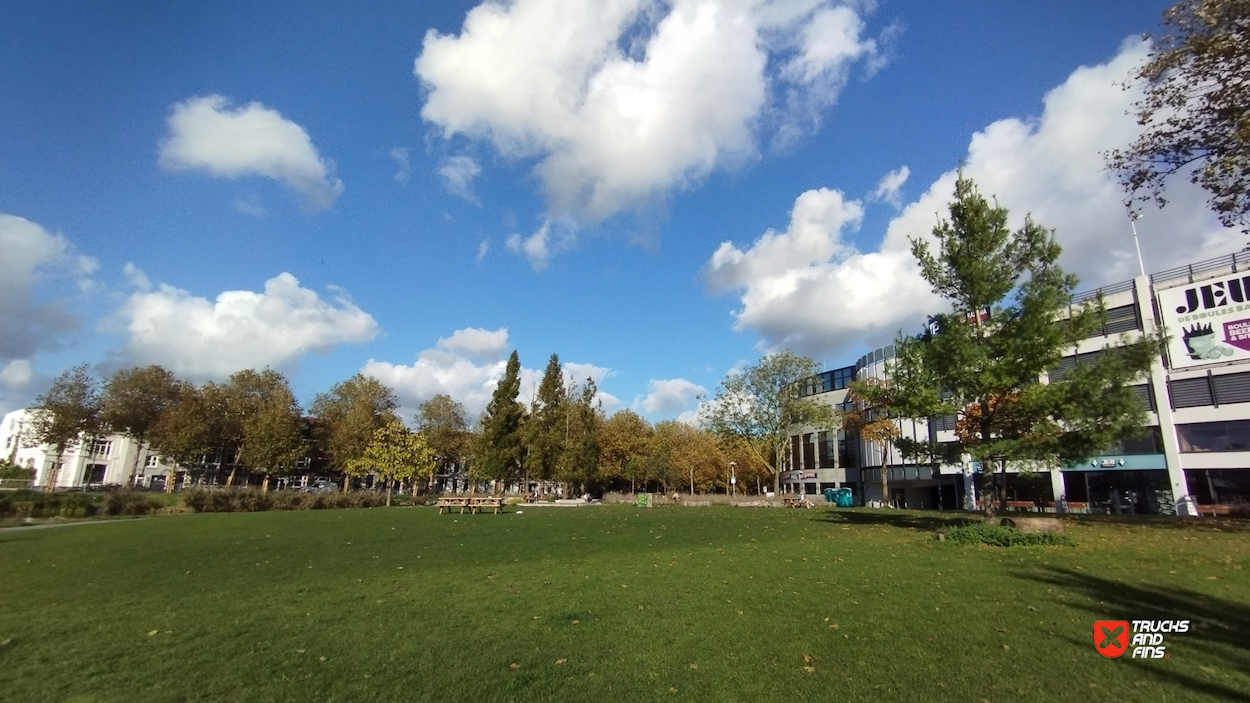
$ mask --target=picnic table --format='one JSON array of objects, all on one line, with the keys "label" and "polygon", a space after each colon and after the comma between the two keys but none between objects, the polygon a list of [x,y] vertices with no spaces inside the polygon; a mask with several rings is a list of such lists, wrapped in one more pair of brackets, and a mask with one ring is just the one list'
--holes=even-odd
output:
[{"label": "picnic table", "polygon": [[437,504],[440,515],[446,508],[450,513],[452,508],[458,508],[461,515],[467,508],[471,514],[490,508],[495,513],[501,513],[505,503],[505,499],[501,497],[492,497],[445,496],[438,499]]},{"label": "picnic table", "polygon": [[783,498],[783,504],[785,507],[800,508],[811,508],[811,501],[799,498]]}]

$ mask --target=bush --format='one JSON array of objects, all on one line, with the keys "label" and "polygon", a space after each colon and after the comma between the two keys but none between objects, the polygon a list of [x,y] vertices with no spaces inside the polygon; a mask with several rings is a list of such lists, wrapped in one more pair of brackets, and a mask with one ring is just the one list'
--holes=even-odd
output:
[{"label": "bush", "polygon": [[280,491],[265,493],[256,489],[217,489],[193,488],[182,493],[182,501],[187,508],[196,512],[253,512],[273,510],[339,509],[344,508],[377,507],[385,504],[385,496],[375,492],[337,493],[319,493],[313,494],[290,491]]},{"label": "bush", "polygon": [[1051,546],[1055,545],[1074,546],[1075,542],[1071,537],[1058,533],[1022,533],[1013,528],[982,523],[976,523],[950,529],[945,534],[948,541],[958,544],[984,544],[1000,547],[1035,546]]},{"label": "bush", "polygon": [[166,504],[162,499],[139,492],[130,490],[120,490],[108,493],[105,497],[103,503],[103,510],[108,515],[146,515],[157,511]]},{"label": "bush", "polygon": [[77,518],[93,516],[99,512],[102,498],[97,495],[78,493],[49,493],[26,489],[5,494],[0,500],[0,517],[45,518],[54,517]]},{"label": "bush", "polygon": [[6,459],[0,459],[0,479],[9,479],[30,480],[34,478],[35,473],[34,469],[23,467]]}]

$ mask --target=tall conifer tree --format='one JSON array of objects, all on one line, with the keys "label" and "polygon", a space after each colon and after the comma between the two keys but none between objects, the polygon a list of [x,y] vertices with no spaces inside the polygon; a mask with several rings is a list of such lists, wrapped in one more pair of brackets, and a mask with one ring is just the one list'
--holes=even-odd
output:
[{"label": "tall conifer tree", "polygon": [[521,428],[524,409],[517,401],[520,389],[520,364],[518,354],[514,349],[508,360],[504,377],[498,384],[481,422],[480,448],[473,472],[474,477],[502,482],[520,468],[522,456]]},{"label": "tall conifer tree", "polygon": [[548,480],[556,477],[560,457],[564,447],[568,426],[567,401],[562,368],[557,354],[552,353],[532,405],[529,419],[526,423],[524,435],[527,447],[526,462],[527,473],[533,478]]}]

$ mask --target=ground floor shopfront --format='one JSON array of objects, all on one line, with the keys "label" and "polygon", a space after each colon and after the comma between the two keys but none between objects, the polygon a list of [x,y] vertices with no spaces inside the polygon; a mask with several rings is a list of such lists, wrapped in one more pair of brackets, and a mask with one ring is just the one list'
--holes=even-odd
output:
[{"label": "ground floor shopfront", "polygon": [[[837,469],[782,472],[781,481],[782,494],[820,495],[827,488],[851,488],[855,505],[888,506],[902,509],[953,510],[980,509],[994,494],[996,480],[1004,481],[1004,491],[1011,507],[1022,510],[1108,514],[1145,514],[1168,515],[1177,513],[1171,478],[1160,457],[1101,458],[1089,464],[1051,471],[1025,472],[1011,471],[999,477],[979,471],[965,472],[956,466],[946,466],[936,471],[928,467],[906,466],[889,467],[887,498],[881,492],[880,469]],[[1250,469],[1224,468],[1183,469],[1190,500],[1197,506],[1222,505],[1234,512],[1250,508]]]}]

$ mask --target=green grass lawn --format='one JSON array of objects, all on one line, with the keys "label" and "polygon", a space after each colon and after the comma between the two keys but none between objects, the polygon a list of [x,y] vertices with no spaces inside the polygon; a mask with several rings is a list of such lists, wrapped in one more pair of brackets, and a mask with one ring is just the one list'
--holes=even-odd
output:
[{"label": "green grass lawn", "polygon": [[[439,515],[431,508],[186,515],[49,529],[0,529],[0,700],[5,701],[855,701],[859,700],[1092,701],[1250,700],[1250,532],[1228,522],[1181,528],[1173,521],[1068,523],[1077,547],[1017,548],[961,547],[932,540],[941,513],[605,506],[576,508],[525,508],[523,514]],[[1167,636],[1167,660],[1104,659],[1091,644],[1095,619],[1191,619],[1190,633]]]}]

